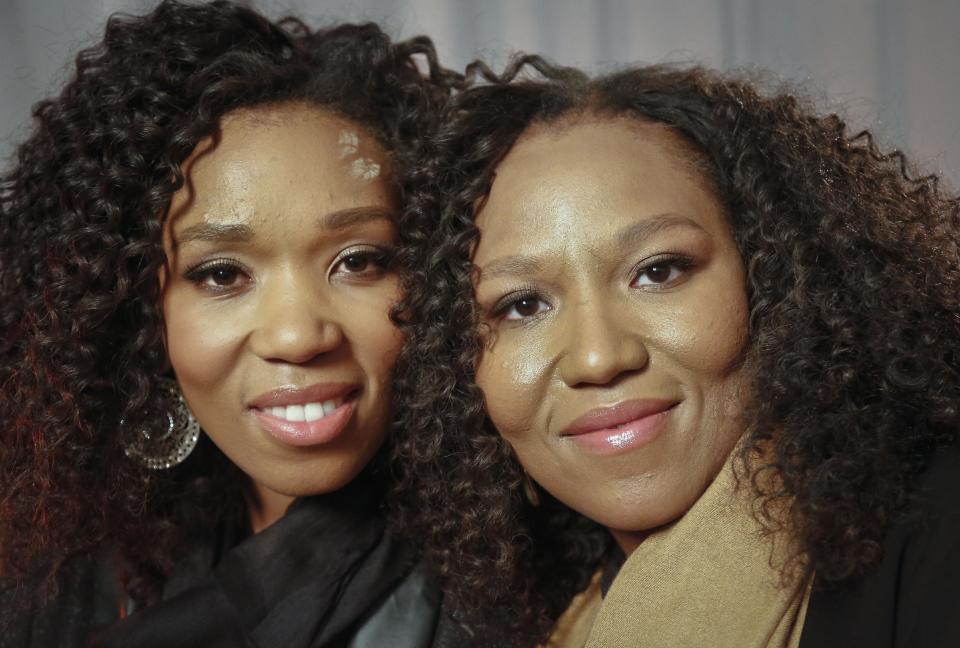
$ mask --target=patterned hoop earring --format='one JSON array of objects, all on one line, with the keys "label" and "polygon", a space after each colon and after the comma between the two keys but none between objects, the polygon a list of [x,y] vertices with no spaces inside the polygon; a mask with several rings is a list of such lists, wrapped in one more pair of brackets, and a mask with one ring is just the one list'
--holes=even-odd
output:
[{"label": "patterned hoop earring", "polygon": [[[136,431],[134,440],[125,448],[126,455],[152,470],[168,469],[184,461],[196,446],[199,437],[200,427],[183,398],[175,382],[168,378],[159,378],[158,384],[163,396],[166,424],[165,429],[159,432],[144,428]],[[124,428],[124,421],[120,420],[120,427]]]}]

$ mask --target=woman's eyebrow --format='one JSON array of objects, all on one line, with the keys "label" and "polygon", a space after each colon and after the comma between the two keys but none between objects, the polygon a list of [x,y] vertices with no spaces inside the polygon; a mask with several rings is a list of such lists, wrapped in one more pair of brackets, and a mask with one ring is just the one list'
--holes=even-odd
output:
[{"label": "woman's eyebrow", "polygon": [[[195,242],[236,243],[249,242],[255,238],[254,228],[242,223],[215,223],[205,222],[186,227],[175,236],[174,246]],[[392,224],[396,221],[393,212],[380,207],[361,207],[340,210],[322,215],[317,220],[317,226],[327,229],[344,229],[374,221],[386,220]]]},{"label": "woman's eyebrow", "polygon": [[492,279],[506,276],[527,275],[536,274],[541,270],[542,266],[541,262],[535,257],[527,255],[512,255],[497,259],[489,263],[483,268],[480,271],[478,279],[483,280]]},{"label": "woman's eyebrow", "polygon": [[207,242],[246,242],[254,239],[254,231],[250,226],[240,223],[215,223],[205,222],[186,227],[177,234],[173,242],[175,247],[188,243],[200,241]]},{"label": "woman's eyebrow", "polygon": [[617,235],[617,239],[626,244],[633,245],[640,243],[657,233],[667,229],[682,227],[693,228],[704,231],[703,227],[693,219],[679,214],[669,213],[656,215],[628,225],[620,229]]},{"label": "woman's eyebrow", "polygon": [[[627,246],[637,245],[660,231],[677,227],[693,228],[703,231],[703,227],[691,218],[678,214],[667,213],[645,218],[638,222],[632,223],[620,229],[616,235],[616,240],[621,244]],[[520,276],[536,274],[542,269],[543,265],[539,259],[533,256],[520,254],[499,258],[485,265],[481,270],[479,280],[486,280],[508,276]]]},{"label": "woman's eyebrow", "polygon": [[318,218],[318,225],[325,229],[344,229],[374,221],[385,220],[392,224],[396,221],[394,213],[387,209],[377,206],[349,208],[325,214]]}]

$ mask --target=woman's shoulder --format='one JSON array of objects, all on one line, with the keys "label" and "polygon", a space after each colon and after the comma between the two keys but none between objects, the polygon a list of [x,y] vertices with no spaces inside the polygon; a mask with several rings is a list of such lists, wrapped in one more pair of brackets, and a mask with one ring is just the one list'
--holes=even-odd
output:
[{"label": "woman's shoulder", "polygon": [[818,585],[812,593],[801,646],[821,646],[843,641],[851,645],[892,646],[935,646],[960,645],[960,497],[960,448],[956,446],[939,450],[919,480],[911,509],[890,527],[883,545],[883,558],[878,566],[856,581],[840,586]]}]

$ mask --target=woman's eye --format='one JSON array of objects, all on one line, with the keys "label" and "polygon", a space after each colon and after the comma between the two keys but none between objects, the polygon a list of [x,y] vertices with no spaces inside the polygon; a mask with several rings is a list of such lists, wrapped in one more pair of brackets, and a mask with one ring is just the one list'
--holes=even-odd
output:
[{"label": "woman's eye", "polygon": [[351,254],[342,260],[343,269],[349,272],[361,272],[367,269],[371,265],[372,260],[369,254]]},{"label": "woman's eye", "polygon": [[235,264],[221,262],[198,267],[190,270],[185,273],[186,278],[204,288],[221,291],[238,288],[244,285],[248,278],[245,272]]},{"label": "woman's eye", "polygon": [[332,273],[355,274],[379,273],[383,272],[387,264],[387,253],[382,250],[376,249],[365,249],[352,251],[342,255],[333,267]]},{"label": "woman's eye", "polygon": [[550,305],[536,297],[530,296],[528,297],[522,297],[506,304],[502,311],[502,315],[503,319],[516,321],[530,318],[550,310]]},{"label": "woman's eye", "polygon": [[632,286],[665,286],[673,283],[682,277],[684,273],[691,265],[688,261],[680,259],[665,259],[667,260],[657,261],[639,269]]},{"label": "woman's eye", "polygon": [[208,282],[219,287],[227,287],[235,283],[239,276],[239,271],[234,268],[217,268],[210,271],[208,277]]}]

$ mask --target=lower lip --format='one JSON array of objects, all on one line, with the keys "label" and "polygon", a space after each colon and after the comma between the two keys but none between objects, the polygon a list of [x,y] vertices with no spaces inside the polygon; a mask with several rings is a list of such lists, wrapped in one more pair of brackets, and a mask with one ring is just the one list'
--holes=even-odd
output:
[{"label": "lower lip", "polygon": [[664,428],[667,420],[674,408],[670,409],[635,420],[614,428],[600,429],[580,434],[561,437],[583,449],[598,454],[616,454],[648,444],[657,438]]},{"label": "lower lip", "polygon": [[266,432],[275,439],[286,445],[299,447],[319,445],[329,443],[340,437],[346,428],[351,418],[355,408],[356,400],[352,399],[344,403],[329,414],[318,420],[309,422],[294,422],[278,417],[259,409],[252,410]]}]

